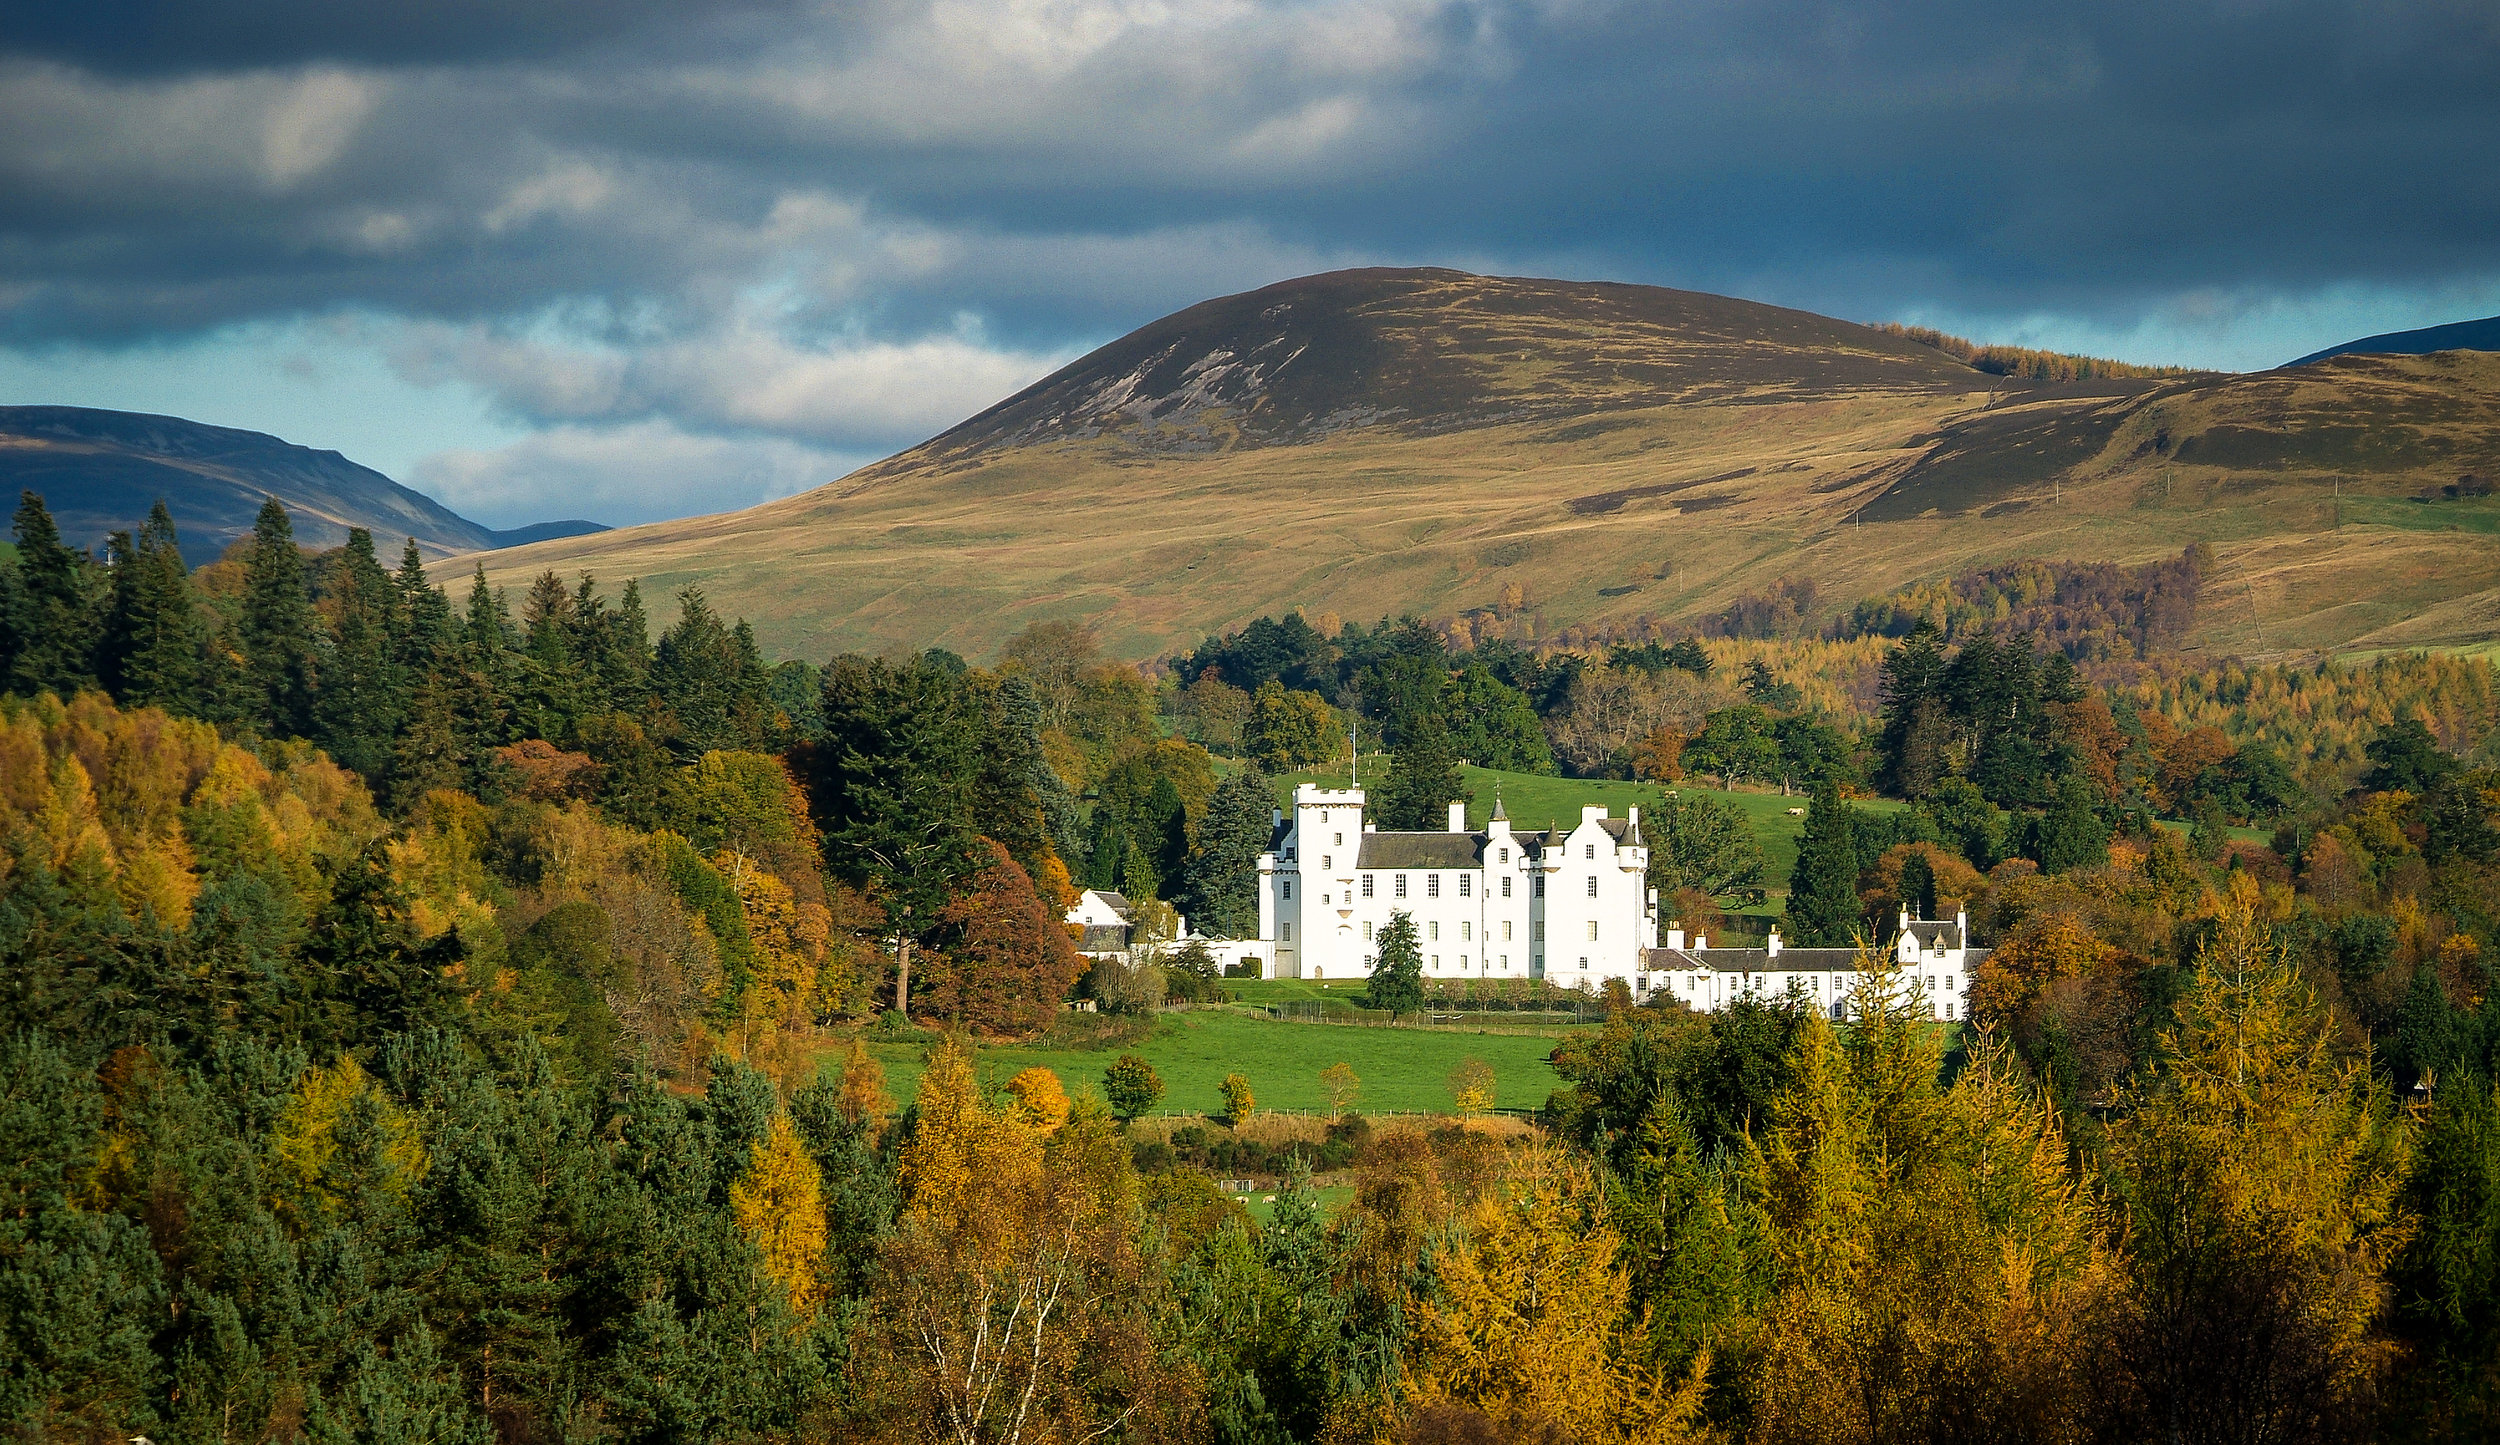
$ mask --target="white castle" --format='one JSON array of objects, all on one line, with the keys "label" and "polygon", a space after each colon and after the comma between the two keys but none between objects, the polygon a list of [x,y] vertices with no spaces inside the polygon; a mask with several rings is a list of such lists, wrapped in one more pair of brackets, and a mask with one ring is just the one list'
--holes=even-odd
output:
[{"label": "white castle", "polygon": [[[1264,977],[1359,981],[1367,977],[1377,957],[1376,937],[1398,911],[1413,917],[1426,978],[1445,980],[1546,980],[1559,987],[1595,987],[1619,978],[1641,998],[1661,991],[1697,1010],[1716,1011],[1749,994],[1774,998],[1792,986],[1841,1019],[1862,983],[1854,949],[1784,947],[1775,927],[1763,947],[1719,948],[1670,926],[1661,946],[1657,894],[1646,885],[1649,856],[1636,806],[1614,819],[1602,805],[1584,805],[1576,827],[1515,832],[1498,799],[1484,830],[1467,829],[1463,803],[1452,803],[1442,831],[1381,831],[1364,819],[1365,792],[1298,785],[1290,812],[1275,811],[1270,849],[1260,856],[1260,933],[1256,952]],[[1970,973],[1986,952],[1969,947],[1966,917],[1943,923],[1917,920],[1904,910],[1893,946],[1902,988],[1940,1021],[1963,1016]]]}]

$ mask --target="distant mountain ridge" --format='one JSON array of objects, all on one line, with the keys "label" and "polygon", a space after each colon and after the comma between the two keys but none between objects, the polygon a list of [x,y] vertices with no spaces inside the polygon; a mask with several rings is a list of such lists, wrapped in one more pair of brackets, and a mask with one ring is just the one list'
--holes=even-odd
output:
[{"label": "distant mountain ridge", "polygon": [[404,537],[436,556],[482,551],[608,530],[588,521],[553,522],[500,531],[469,520],[380,473],[331,451],[301,447],[270,435],[167,416],[76,407],[0,405],[0,490],[11,502],[21,489],[41,493],[67,541],[99,549],[109,532],[134,528],[159,497],[170,507],[187,561],[195,566],[214,559],[248,531],[265,498],[273,495],[288,509],[298,543],[320,549],[343,544],[351,527],[369,528],[384,551],[395,553]]},{"label": "distant mountain ridge", "polygon": [[2343,355],[2426,355],[2444,351],[2462,350],[2500,352],[2500,316],[2359,338],[2300,358],[2286,365],[2300,366]]},{"label": "distant mountain ridge", "polygon": [[517,589],[543,568],[639,579],[648,596],[696,585],[782,657],[937,645],[980,658],[1032,620],[1083,619],[1126,656],[1162,653],[1265,613],[1360,619],[1504,609],[1548,636],[1698,621],[1802,579],[1817,585],[1820,611],[2023,558],[2142,565],[2206,541],[2217,563],[2187,649],[2264,656],[2314,648],[2391,647],[2500,637],[2500,503],[2459,479],[2500,475],[2500,354],[2354,355],[2248,375],[2001,377],[1877,328],[1728,297],[1627,285],[1380,269],[1318,275],[1208,301],[1150,322],[921,445],[814,491],[747,510],[520,548],[487,560],[489,581]]}]

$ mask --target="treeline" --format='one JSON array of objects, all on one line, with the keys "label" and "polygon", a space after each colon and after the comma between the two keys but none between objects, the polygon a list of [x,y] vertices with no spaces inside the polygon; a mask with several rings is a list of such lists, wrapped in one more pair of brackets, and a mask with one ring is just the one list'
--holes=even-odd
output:
[{"label": "treeline", "polygon": [[1926,327],[1877,322],[1873,329],[1928,346],[1986,373],[2019,379],[2056,382],[2102,379],[2142,379],[2195,375],[2191,368],[2146,365],[2004,345],[1982,345]]},{"label": "treeline", "polygon": [[2191,628],[2213,558],[2211,548],[2199,542],[2174,559],[2130,568],[2117,565],[2026,561],[1982,569],[1937,582],[1916,584],[1856,605],[1836,626],[1838,637],[1904,636],[1922,622],[1938,630],[1949,643],[1980,635],[2032,637],[2079,663],[2138,661],[2175,650]]}]

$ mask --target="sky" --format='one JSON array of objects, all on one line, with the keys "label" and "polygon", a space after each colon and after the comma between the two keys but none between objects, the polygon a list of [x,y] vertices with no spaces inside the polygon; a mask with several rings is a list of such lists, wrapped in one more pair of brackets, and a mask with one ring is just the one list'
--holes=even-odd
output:
[{"label": "sky", "polygon": [[924,439],[1125,331],[1200,299],[1340,266],[1390,264],[1661,284],[2130,360],[2253,370],[2356,336],[2500,313],[2500,9],[2488,0],[2041,0],[2038,4],[1679,0],[757,0],[0,1],[0,400],[173,413],[339,450],[496,527],[578,516],[615,525],[730,509],[811,487]]}]

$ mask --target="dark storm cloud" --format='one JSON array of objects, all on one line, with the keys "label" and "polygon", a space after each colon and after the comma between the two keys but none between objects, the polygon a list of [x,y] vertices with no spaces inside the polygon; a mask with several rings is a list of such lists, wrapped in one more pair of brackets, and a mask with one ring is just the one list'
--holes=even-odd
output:
[{"label": "dark storm cloud", "polygon": [[216,4],[162,0],[98,0],[94,3],[26,3],[10,0],[0,4],[0,52],[73,64],[111,74],[158,74],[329,61],[381,64],[432,64],[544,57],[634,38],[658,27],[673,33],[680,44],[713,28],[783,16],[799,7],[791,0],[426,0],[422,3],[378,3],[374,0],[225,0]]},{"label": "dark storm cloud", "polygon": [[[0,340],[123,342],[284,315],[358,314],[409,377],[469,379],[523,419],[558,427],[665,426],[826,446],[884,446],[1067,352],[1203,296],[1355,261],[1428,262],[1696,285],[1868,318],[1918,311],[2089,316],[2116,326],[2205,294],[2247,301],[2350,285],[2427,288],[2491,281],[2500,209],[2500,8],[2489,4],[2155,3],[1646,4],[1585,0],[936,0],[861,5],[581,3],[350,7],[262,0],[250,4],[4,12],[0,121]],[[891,366],[918,390],[869,385],[869,366]]]}]

